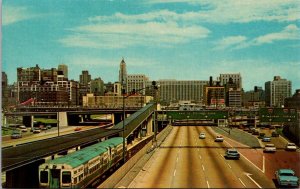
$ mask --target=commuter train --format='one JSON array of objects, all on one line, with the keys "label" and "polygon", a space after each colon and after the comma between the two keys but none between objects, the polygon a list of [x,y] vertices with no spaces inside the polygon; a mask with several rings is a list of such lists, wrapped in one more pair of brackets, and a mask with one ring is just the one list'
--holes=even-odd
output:
[{"label": "commuter train", "polygon": [[[85,188],[91,184],[94,180],[94,179],[108,170],[122,160],[123,154],[123,137],[115,137],[85,148],[80,150],[55,159],[47,161],[39,166],[39,184],[40,188]],[[125,151],[126,149],[126,143],[125,145]]]}]

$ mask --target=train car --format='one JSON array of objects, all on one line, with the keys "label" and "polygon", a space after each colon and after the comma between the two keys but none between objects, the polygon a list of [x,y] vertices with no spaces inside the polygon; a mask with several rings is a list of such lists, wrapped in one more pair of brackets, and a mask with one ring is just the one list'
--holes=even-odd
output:
[{"label": "train car", "polygon": [[39,184],[40,188],[86,188],[90,184],[98,177],[122,160],[123,148],[123,137],[115,137],[85,148],[80,150],[52,160],[50,160],[39,166]]}]

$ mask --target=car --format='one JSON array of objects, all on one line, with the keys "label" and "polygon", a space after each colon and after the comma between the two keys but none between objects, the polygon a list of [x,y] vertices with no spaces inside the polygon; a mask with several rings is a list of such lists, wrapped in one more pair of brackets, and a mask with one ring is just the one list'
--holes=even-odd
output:
[{"label": "car", "polygon": [[46,125],[46,127],[47,129],[51,129],[53,127],[50,125]]},{"label": "car", "polygon": [[32,132],[35,133],[40,133],[41,131],[41,129],[39,128],[33,128]]},{"label": "car", "polygon": [[265,134],[266,133],[259,133],[258,139],[259,138],[260,139],[264,138]]},{"label": "car", "polygon": [[225,139],[221,136],[219,135],[215,138],[215,142],[223,142],[224,140]]},{"label": "car", "polygon": [[20,130],[13,130],[13,133],[11,135],[11,139],[15,139],[22,138],[22,134]]},{"label": "car", "polygon": [[275,177],[279,186],[287,186],[298,187],[299,185],[299,177],[296,176],[294,170],[290,169],[280,169],[275,172]]},{"label": "car", "polygon": [[225,153],[225,158],[239,159],[240,158],[240,154],[239,153],[236,149],[232,148],[228,149],[227,149]]},{"label": "car", "polygon": [[201,139],[205,139],[206,136],[205,133],[200,133],[199,138]]},{"label": "car", "polygon": [[76,131],[81,131],[82,129],[83,128],[77,127],[73,130]]},{"label": "car", "polygon": [[279,137],[279,134],[275,131],[274,130],[271,134],[272,137]]},{"label": "car", "polygon": [[296,151],[297,149],[297,145],[296,147],[295,143],[287,143],[286,148],[285,146],[285,150],[290,151]]},{"label": "car", "polygon": [[274,144],[266,144],[264,150],[263,151],[267,153],[268,152],[274,152],[272,153],[276,152],[276,148]]},{"label": "car", "polygon": [[261,140],[264,142],[270,142],[271,140],[271,138],[269,137],[265,137]]},{"label": "car", "polygon": [[27,132],[27,130],[26,126],[22,125],[20,127],[19,125],[19,130],[21,130],[23,132]]},{"label": "car", "polygon": [[252,132],[253,135],[259,135],[259,131],[256,129],[255,128]]}]

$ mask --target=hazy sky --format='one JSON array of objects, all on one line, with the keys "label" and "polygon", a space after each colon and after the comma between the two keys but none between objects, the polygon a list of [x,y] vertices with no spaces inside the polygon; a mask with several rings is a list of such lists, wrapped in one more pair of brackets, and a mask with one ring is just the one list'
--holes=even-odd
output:
[{"label": "hazy sky", "polygon": [[300,0],[220,0],[216,1],[208,0],[83,0],[2,0],[2,70],[7,73],[10,84],[17,80],[16,71],[17,67],[29,68],[38,64],[40,68],[47,69],[55,67],[62,63],[69,66],[69,79],[78,80],[82,70],[88,70],[93,78],[101,77],[106,82],[113,82],[118,80],[119,65],[123,56],[127,65],[128,74],[146,74],[150,80],[166,79],[189,80],[209,80],[209,76],[217,77],[221,73],[241,73],[245,90],[253,89],[255,85],[264,87],[264,82],[273,80],[273,76],[278,75],[292,81],[292,90],[300,89]]}]

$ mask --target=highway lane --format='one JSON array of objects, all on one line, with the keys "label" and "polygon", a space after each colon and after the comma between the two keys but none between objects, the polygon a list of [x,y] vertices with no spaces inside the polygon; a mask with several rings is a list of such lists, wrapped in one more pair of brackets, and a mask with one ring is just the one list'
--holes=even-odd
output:
[{"label": "highway lane", "polygon": [[[250,163],[243,157],[239,160],[226,160],[224,157],[225,150],[230,146],[226,142],[220,143],[213,142],[216,135],[209,127],[183,127],[175,127],[159,149],[155,152],[153,156],[136,178],[134,180],[129,187],[140,188],[160,188],[164,187],[169,188],[249,188],[261,188],[259,187],[271,188],[275,187],[272,181],[265,176],[262,172]],[[206,139],[199,139],[199,133],[202,131],[206,133]]]},{"label": "highway lane", "polygon": [[[41,133],[33,133],[28,130],[26,133],[22,133],[22,138],[16,139],[11,139],[11,138],[2,141],[2,149],[3,147],[14,146],[20,144],[31,142],[44,139],[58,136],[58,131],[56,127],[55,127],[48,130],[42,130]],[[69,127],[64,127],[60,128],[59,134],[60,136],[72,133],[74,133],[75,126],[67,126]],[[82,131],[85,130],[96,128],[96,126],[83,126],[79,127],[82,128]]]}]

